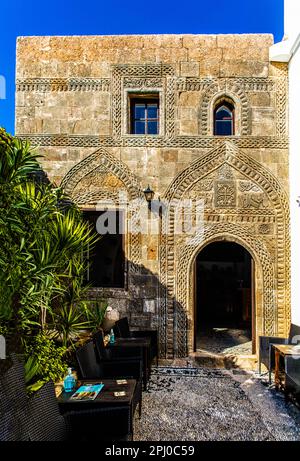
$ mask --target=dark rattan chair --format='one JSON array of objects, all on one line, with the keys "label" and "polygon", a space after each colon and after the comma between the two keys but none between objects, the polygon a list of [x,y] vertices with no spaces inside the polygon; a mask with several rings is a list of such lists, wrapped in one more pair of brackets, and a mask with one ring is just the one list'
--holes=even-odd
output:
[{"label": "dark rattan chair", "polygon": [[30,441],[63,441],[71,438],[71,429],[67,418],[65,418],[60,413],[53,382],[48,382],[37,392],[29,399],[26,431],[27,431]]},{"label": "dark rattan chair", "polygon": [[78,364],[79,372],[79,377],[82,379],[97,379],[103,377],[103,370],[96,358],[95,351],[94,342],[90,341],[83,346],[76,350],[76,359]]},{"label": "dark rattan chair", "polygon": [[[72,412],[61,415],[58,402],[55,393],[54,384],[50,382],[46,384],[30,398],[27,398],[24,375],[24,369],[21,362],[15,361],[13,365],[5,374],[0,377],[0,399],[1,403],[0,418],[0,441],[36,441],[93,440],[132,440],[132,425],[133,415],[129,414],[126,408],[117,406],[85,410],[78,412]],[[135,387],[135,393],[133,403],[133,412],[139,402],[141,406],[141,383]]]},{"label": "dark rattan chair", "polygon": [[68,437],[68,426],[65,420],[60,414],[53,383],[49,383],[45,385],[36,393],[30,398],[27,397],[24,373],[24,366],[22,362],[17,360],[15,356],[13,358],[13,364],[0,379],[0,399],[1,403],[0,416],[0,441],[49,441],[66,440]]},{"label": "dark rattan chair", "polygon": [[142,362],[140,358],[115,358],[113,359],[109,358],[97,357],[97,352],[96,348],[98,342],[90,341],[76,351],[76,357],[79,368],[80,378],[85,379],[112,378],[116,378],[120,377],[127,378],[133,378],[137,380],[141,380],[142,374]]},{"label": "dark rattan chair", "polygon": [[269,372],[269,382],[271,385],[271,374],[274,369],[275,363],[275,357],[274,350],[272,346],[274,344],[298,344],[300,341],[300,326],[295,325],[291,324],[290,332],[288,338],[277,337],[263,336],[259,336],[259,372],[261,375],[261,364],[264,364],[267,368]]},{"label": "dark rattan chair", "polygon": [[25,409],[28,400],[27,397],[25,380],[25,376],[24,363],[15,354],[11,354],[12,365],[0,378],[0,413],[5,413],[13,408],[18,409]]},{"label": "dark rattan chair", "polygon": [[137,346],[135,347],[127,348],[114,346],[113,348],[105,347],[104,343],[103,332],[100,330],[93,335],[93,339],[95,347],[97,357],[100,362],[115,361],[143,361],[142,348]]},{"label": "dark rattan chair", "polygon": [[288,356],[286,359],[285,382],[285,395],[293,394],[300,404],[300,361],[299,357]]},{"label": "dark rattan chair", "polygon": [[158,364],[158,345],[157,330],[130,330],[128,319],[129,318],[125,317],[120,319],[115,323],[114,330],[116,337],[127,338],[151,338],[151,362],[156,358],[156,364]]},{"label": "dark rattan chair", "polygon": [[139,404],[139,415],[141,418],[142,404],[142,362],[140,359],[136,360],[97,360],[96,352],[94,342],[90,341],[76,351],[76,357],[79,369],[79,377],[82,379],[121,378],[132,378],[137,381],[134,398],[134,411]]}]

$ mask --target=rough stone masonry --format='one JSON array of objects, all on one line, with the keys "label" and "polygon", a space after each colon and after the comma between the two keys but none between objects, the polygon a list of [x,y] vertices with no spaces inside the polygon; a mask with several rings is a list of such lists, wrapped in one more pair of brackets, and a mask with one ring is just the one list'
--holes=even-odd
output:
[{"label": "rough stone masonry", "polygon": [[[127,194],[128,202],[143,200],[143,189],[149,184],[161,202],[168,204],[174,200],[190,199],[192,203],[202,199],[204,206],[204,227],[199,235],[195,232],[192,246],[187,236],[175,232],[173,210],[158,219],[158,232],[132,232],[128,228],[125,237],[126,283],[124,288],[109,289],[97,288],[90,295],[104,296],[123,314],[128,316],[133,327],[158,328],[160,357],[187,356],[193,349],[195,321],[194,316],[194,261],[200,250],[212,241],[225,240],[239,243],[249,251],[255,263],[255,334],[286,335],[290,319],[290,265],[288,189],[287,70],[286,65],[269,62],[269,48],[273,43],[272,35],[187,35],[20,37],[17,44],[16,107],[16,134],[38,146],[44,157],[42,163],[51,180],[62,185],[80,207],[92,209],[101,200],[113,200],[117,208],[125,207],[118,198],[120,190]],[[133,97],[154,95],[159,102],[160,118],[158,135],[137,135],[130,132],[131,102]],[[214,109],[223,100],[231,103],[234,108],[234,133],[230,136],[214,136]],[[132,211],[127,209],[127,219]]]}]

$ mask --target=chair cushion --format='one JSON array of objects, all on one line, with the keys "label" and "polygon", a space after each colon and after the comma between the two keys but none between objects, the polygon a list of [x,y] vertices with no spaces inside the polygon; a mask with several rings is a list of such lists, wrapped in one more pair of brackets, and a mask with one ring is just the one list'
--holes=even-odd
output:
[{"label": "chair cushion", "polygon": [[4,413],[9,412],[12,408],[17,409],[25,409],[28,400],[26,390],[24,364],[15,356],[12,356],[13,362],[12,366],[0,377],[0,413]]},{"label": "chair cushion", "polygon": [[0,441],[24,441],[29,440],[27,429],[27,424],[26,411],[22,409],[17,409],[13,407],[10,410],[0,414]]},{"label": "chair cushion", "polygon": [[293,324],[291,324],[289,338],[289,343],[293,344],[297,344],[300,343],[300,326]]},{"label": "chair cushion", "polygon": [[30,441],[55,441],[66,440],[68,437],[68,430],[64,418],[60,413],[58,403],[56,397],[53,383],[51,382],[46,384],[36,393],[30,398],[28,407],[28,415],[27,419],[28,423],[28,433]]}]

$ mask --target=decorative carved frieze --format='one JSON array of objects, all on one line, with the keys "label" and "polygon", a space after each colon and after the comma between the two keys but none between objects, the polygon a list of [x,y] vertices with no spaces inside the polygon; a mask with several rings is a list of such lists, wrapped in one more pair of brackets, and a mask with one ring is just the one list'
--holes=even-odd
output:
[{"label": "decorative carved frieze", "polygon": [[[247,93],[252,92],[272,92],[276,91],[276,78],[252,77],[244,77],[240,78],[232,78],[231,81],[242,90]],[[213,84],[217,85],[218,79],[214,78],[207,78],[181,77],[177,79],[177,91],[197,91],[201,92],[207,90],[208,87]]]},{"label": "decorative carved frieze", "polygon": [[129,199],[136,199],[143,196],[138,180],[125,164],[116,158],[115,156],[103,149],[98,150],[77,164],[67,173],[62,182],[62,186],[71,197],[74,190],[81,187],[80,183],[87,180],[90,185],[94,174],[95,175],[106,174],[106,178],[114,178],[114,181],[120,181],[124,184],[129,195]]},{"label": "decorative carved frieze", "polygon": [[204,220],[212,222],[236,222],[244,224],[253,223],[262,223],[266,224],[273,223],[277,220],[275,216],[269,209],[262,209],[257,213],[253,210],[245,210],[240,208],[232,209],[208,209],[210,208],[204,210]]},{"label": "decorative carved frieze", "polygon": [[125,77],[123,82],[124,88],[136,88],[141,90],[145,89],[154,88],[159,88],[163,87],[163,79],[161,78],[143,78]]},{"label": "decorative carved frieze", "polygon": [[227,163],[224,163],[218,170],[218,179],[223,180],[233,180],[234,178],[233,170],[232,169]]},{"label": "decorative carved frieze", "polygon": [[106,166],[102,164],[83,177],[75,186],[72,191],[72,198],[78,205],[87,204],[91,205],[106,201],[110,204],[114,203],[117,204],[120,202],[120,192],[127,189],[123,181],[121,181],[119,177],[107,170]]},{"label": "decorative carved frieze", "polygon": [[127,76],[139,78],[153,78],[161,76],[161,77],[170,76],[174,75],[174,69],[172,65],[161,63],[156,64],[120,64],[113,66],[113,71],[121,76],[127,77]]},{"label": "decorative carved frieze", "polygon": [[242,78],[236,78],[234,79],[234,83],[240,87],[243,91],[247,93],[250,92],[272,92],[276,91],[276,78],[268,78],[260,77],[262,78],[252,77],[244,77]]},{"label": "decorative carved frieze", "polygon": [[276,98],[277,114],[276,121],[277,119],[276,128],[276,132],[277,136],[287,136],[287,104],[288,86],[288,82],[286,78],[277,79],[276,92]]},{"label": "decorative carved frieze", "polygon": [[66,78],[62,79],[54,78],[29,78],[27,79],[17,79],[16,84],[16,90],[20,92],[54,92],[77,91],[88,91],[90,92],[103,91],[107,92],[110,91],[110,78]]},{"label": "decorative carved frieze", "polygon": [[[59,91],[110,91],[110,78],[104,78],[72,77],[70,78],[21,78],[16,80],[16,90],[29,92],[32,91],[42,92]],[[258,78],[244,77],[233,79],[233,82],[246,92],[271,92],[276,91],[276,78]],[[149,74],[145,76],[145,66],[140,66],[143,68],[138,67],[138,75],[134,75],[124,78],[124,87],[146,88],[149,87],[163,87],[163,80],[158,77],[152,78]],[[210,78],[178,77],[176,80],[176,87],[177,91],[197,91],[201,92],[206,90],[211,84],[216,82],[218,79]],[[163,74],[172,75],[172,71],[168,68],[163,68]],[[158,71],[151,68],[151,74]],[[121,72],[128,73],[122,67]],[[144,78],[141,78],[141,73],[143,74]],[[120,71],[120,66],[117,67]]]},{"label": "decorative carved frieze", "polygon": [[[148,136],[129,136],[118,138],[94,135],[34,134],[18,133],[17,136],[24,140],[28,140],[34,145],[42,146],[46,147],[50,146],[65,147],[92,147],[97,148],[104,147],[153,147],[162,148],[166,147],[179,148],[214,149],[220,145],[222,141],[218,138],[213,136],[194,136],[190,137],[186,136],[178,136],[171,138]],[[240,148],[245,149],[258,149],[262,148],[269,149],[288,149],[288,138],[270,137],[253,137],[250,136],[246,137],[230,137],[230,142]]]},{"label": "decorative carved frieze", "polygon": [[206,191],[204,192],[211,191],[213,188],[214,183],[213,179],[207,179],[199,181],[194,185],[193,190],[194,191],[198,192],[199,191]]},{"label": "decorative carved frieze", "polygon": [[273,228],[272,224],[267,223],[263,223],[258,226],[258,233],[264,235],[273,234],[274,232],[274,226]]},{"label": "decorative carved frieze", "polygon": [[188,77],[184,78],[182,77],[177,79],[177,83],[176,87],[177,91],[200,91],[200,92],[204,91],[213,83],[214,79],[210,78],[206,78],[204,79]]}]

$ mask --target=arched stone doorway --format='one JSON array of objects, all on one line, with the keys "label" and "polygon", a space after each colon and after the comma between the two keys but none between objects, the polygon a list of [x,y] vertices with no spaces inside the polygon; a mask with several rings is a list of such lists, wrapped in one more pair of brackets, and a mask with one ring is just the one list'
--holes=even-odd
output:
[{"label": "arched stone doorway", "polygon": [[217,242],[235,242],[246,250],[250,254],[254,261],[254,268],[252,278],[255,288],[255,294],[253,302],[255,306],[255,325],[256,347],[258,336],[264,334],[268,330],[269,326],[272,328],[276,322],[277,313],[275,305],[276,297],[274,267],[265,245],[249,233],[248,233],[240,226],[230,223],[225,223],[221,226],[217,224],[205,226],[203,233],[193,240],[193,245],[186,245],[181,247],[179,254],[178,269],[176,278],[177,282],[176,302],[177,304],[177,324],[178,324],[176,345],[187,344],[187,354],[192,353],[195,349],[195,294],[196,290],[195,279],[195,262],[198,255],[203,249],[212,243]]},{"label": "arched stone doorway", "polygon": [[195,331],[195,351],[203,350],[215,353],[255,354],[255,338],[256,334],[255,321],[255,312],[254,261],[250,253],[241,245],[235,242],[223,241],[217,241],[209,244],[200,251],[195,259],[194,275],[195,279],[194,325]]},{"label": "arched stone doorway", "polygon": [[[289,207],[286,193],[283,187],[269,170],[228,141],[224,141],[219,147],[204,155],[201,155],[177,176],[164,194],[164,200],[168,205],[168,211],[162,219],[162,233],[160,245],[160,278],[161,284],[159,312],[159,334],[160,354],[169,358],[176,357],[185,357],[194,351],[194,274],[195,260],[199,252],[212,241],[225,240],[239,243],[251,254],[255,262],[255,283],[256,335],[285,336],[290,326],[289,219]],[[197,207],[201,200],[203,213],[202,218],[203,227],[198,231],[197,227],[194,236],[177,235],[175,230],[176,204],[185,198],[193,204],[191,215],[196,223]]]}]

